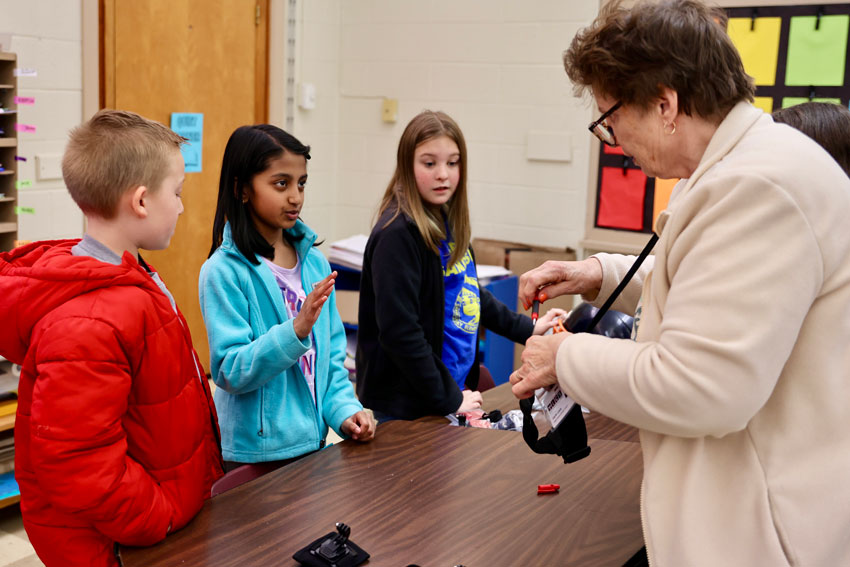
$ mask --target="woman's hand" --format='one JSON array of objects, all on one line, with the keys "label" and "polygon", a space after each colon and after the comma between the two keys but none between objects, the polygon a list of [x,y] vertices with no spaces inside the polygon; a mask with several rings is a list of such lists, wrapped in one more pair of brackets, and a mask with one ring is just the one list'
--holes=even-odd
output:
[{"label": "woman's hand", "polygon": [[294,320],[293,325],[296,335],[302,340],[306,339],[310,333],[321,312],[322,307],[327,300],[334,287],[337,272],[333,271],[330,275],[314,285],[314,288],[306,297],[300,311]]},{"label": "woman's hand", "polygon": [[538,388],[549,386],[557,382],[557,376],[555,364],[558,350],[561,344],[571,333],[563,332],[546,336],[529,338],[522,354],[522,366],[509,376],[512,387],[512,393],[519,399],[531,397]]},{"label": "woman's hand", "polygon": [[462,390],[463,400],[461,404],[455,412],[456,413],[461,413],[481,408],[483,401],[481,394],[478,391]]},{"label": "woman's hand", "polygon": [[591,300],[595,298],[602,284],[602,269],[601,264],[596,258],[592,257],[581,261],[547,261],[539,267],[521,275],[519,285],[519,297],[527,310],[531,306],[536,294],[541,302],[547,299],[567,294],[581,294],[587,296]]},{"label": "woman's hand", "polygon": [[374,438],[376,430],[376,423],[371,414],[365,411],[359,411],[348,418],[342,423],[340,428],[342,432],[351,438],[357,441],[364,442],[370,441]]},{"label": "woman's hand", "polygon": [[552,328],[557,319],[566,319],[568,313],[564,310],[559,308],[552,308],[546,312],[543,316],[539,318],[535,326],[534,325],[533,335],[542,335],[547,331]]}]

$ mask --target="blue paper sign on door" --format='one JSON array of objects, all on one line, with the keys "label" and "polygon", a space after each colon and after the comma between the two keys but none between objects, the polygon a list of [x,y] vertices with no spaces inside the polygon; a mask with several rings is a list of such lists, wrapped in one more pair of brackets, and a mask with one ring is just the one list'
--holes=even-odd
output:
[{"label": "blue paper sign on door", "polygon": [[202,169],[202,149],[203,117],[203,113],[171,113],[171,129],[180,135],[188,139],[188,142],[181,146],[181,150],[185,164],[185,172],[200,172]]}]

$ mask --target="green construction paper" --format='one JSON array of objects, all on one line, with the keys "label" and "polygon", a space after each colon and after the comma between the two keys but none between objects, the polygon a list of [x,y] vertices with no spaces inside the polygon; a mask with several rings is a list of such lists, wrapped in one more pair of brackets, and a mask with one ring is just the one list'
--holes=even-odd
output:
[{"label": "green construction paper", "polygon": [[781,22],[781,18],[756,18],[754,26],[751,18],[729,18],[727,29],[729,35],[738,50],[745,68],[745,72],[753,77],[756,85],[770,86],[775,85]]},{"label": "green construction paper", "polygon": [[819,29],[815,30],[816,16],[800,16],[791,18],[785,84],[789,86],[842,86],[844,82],[844,73],[850,24],[850,15],[834,15],[830,16],[821,16]]},{"label": "green construction paper", "polygon": [[15,213],[18,214],[35,214],[35,209],[31,207],[16,206],[15,209]]},{"label": "green construction paper", "polygon": [[[782,100],[782,109],[800,104],[810,102],[810,98],[804,97],[784,97]],[[839,98],[812,98],[811,102],[819,102],[840,104],[841,102]]]}]

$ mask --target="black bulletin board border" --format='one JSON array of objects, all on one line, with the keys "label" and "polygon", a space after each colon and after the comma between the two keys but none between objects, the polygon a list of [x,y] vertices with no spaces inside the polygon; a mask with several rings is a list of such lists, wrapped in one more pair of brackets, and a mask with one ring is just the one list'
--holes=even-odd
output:
[{"label": "black bulletin board border", "polygon": [[[850,15],[850,4],[790,6],[767,6],[744,8],[730,8],[725,10],[729,18],[751,18],[755,12],[757,17],[772,17],[781,18],[779,46],[775,84],[771,86],[757,86],[756,96],[763,97],[770,97],[774,99],[774,109],[781,109],[781,102],[784,97],[796,97],[809,98],[813,87],[805,86],[784,86],[784,79],[786,71],[790,24],[791,18],[801,16],[815,16]],[[814,96],[818,98],[838,98],[845,107],[850,103],[850,57],[845,57],[844,86],[814,86]]]}]

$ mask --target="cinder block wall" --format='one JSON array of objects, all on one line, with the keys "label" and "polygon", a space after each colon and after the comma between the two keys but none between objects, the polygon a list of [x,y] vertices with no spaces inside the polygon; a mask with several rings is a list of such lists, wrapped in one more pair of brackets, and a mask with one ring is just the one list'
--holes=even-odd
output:
[{"label": "cinder block wall", "polygon": [[[305,219],[330,241],[356,233],[368,233],[377,203],[392,173],[398,139],[408,120],[423,109],[444,110],[460,124],[468,143],[470,194],[474,236],[574,247],[583,236],[591,138],[585,127],[592,119],[591,102],[574,98],[560,58],[577,30],[589,24],[598,11],[598,2],[585,0],[482,1],[434,0],[423,2],[415,0],[313,0],[299,3],[297,82],[315,85],[317,94],[316,108],[295,110],[294,134],[313,145]],[[381,121],[382,98],[398,99],[398,121],[392,125]],[[557,161],[530,159],[542,155],[533,145],[541,140],[553,140]]]},{"label": "cinder block wall", "polygon": [[32,185],[19,191],[19,205],[35,209],[33,214],[24,213],[19,216],[18,239],[29,240],[80,237],[83,230],[83,217],[67,192],[57,167],[50,166],[40,173],[37,167],[39,160],[54,164],[64,151],[68,131],[82,121],[81,0],[1,0],[0,5],[0,34],[10,38],[8,47],[4,41],[3,49],[17,53],[19,68],[35,69],[38,77],[18,77],[18,95],[36,98],[33,106],[19,105],[19,123],[36,125],[36,133],[18,133],[18,154],[26,158],[27,162],[17,162],[19,180],[30,180]]},{"label": "cinder block wall", "polygon": [[[590,23],[599,8],[595,0],[427,0],[300,0],[296,5],[296,86],[306,83],[316,86],[316,107],[308,111],[295,105],[293,134],[313,146],[305,219],[328,242],[370,229],[376,205],[392,173],[398,139],[407,121],[424,108],[445,110],[458,121],[468,141],[470,194],[474,236],[576,247],[583,233],[591,140],[585,126],[594,116],[588,101],[574,98],[560,59],[576,30]],[[82,233],[82,217],[71,201],[60,178],[38,176],[35,156],[61,156],[70,129],[82,120],[81,0],[0,0],[0,34],[11,34],[11,50],[18,53],[20,66],[38,70],[38,77],[19,79],[19,94],[36,97],[36,106],[21,107],[20,121],[38,126],[35,134],[20,134],[20,154],[28,159],[20,168],[19,179],[31,179],[33,186],[21,191],[21,205],[35,209],[35,214],[20,215],[20,239],[75,237]],[[382,98],[398,99],[398,119],[393,125],[381,121]],[[544,161],[534,143],[548,139],[558,160]],[[271,65],[280,65],[287,54],[270,54]]]}]

